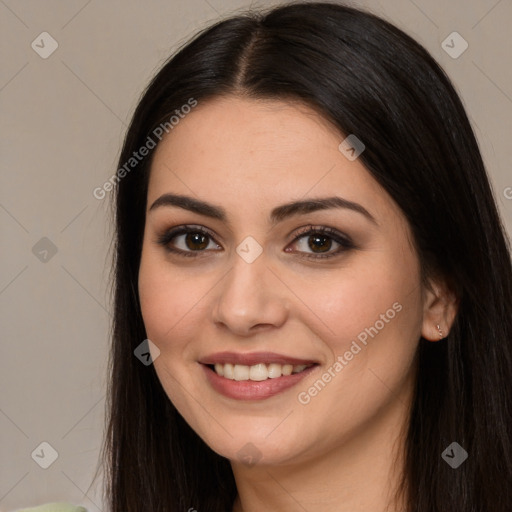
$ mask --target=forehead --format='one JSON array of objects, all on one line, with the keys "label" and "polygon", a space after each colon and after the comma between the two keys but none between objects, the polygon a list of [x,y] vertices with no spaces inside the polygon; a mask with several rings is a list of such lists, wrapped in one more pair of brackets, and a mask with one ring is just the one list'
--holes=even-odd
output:
[{"label": "forehead", "polygon": [[[230,163],[238,156],[252,155],[254,161],[258,162],[264,159],[265,155],[282,156],[289,160],[298,159],[307,151],[313,159],[317,150],[332,150],[336,148],[343,137],[335,127],[310,108],[298,103],[288,103],[272,100],[252,100],[229,96],[213,99],[203,104],[199,103],[192,111],[181,119],[164,138],[157,149],[156,159],[163,153],[179,150],[180,155],[186,152],[187,161],[215,153],[216,161],[227,158]],[[252,162],[245,162],[246,167]]]},{"label": "forehead", "polygon": [[259,210],[294,199],[337,194],[349,200],[366,201],[373,210],[394,208],[394,203],[358,159],[350,162],[338,148],[345,137],[336,127],[312,109],[302,104],[271,100],[258,100],[235,97],[221,97],[198,105],[178,122],[157,147],[152,164],[148,194],[148,205],[162,193],[177,192],[209,199],[213,194],[229,211],[230,206],[238,210],[256,206]]}]

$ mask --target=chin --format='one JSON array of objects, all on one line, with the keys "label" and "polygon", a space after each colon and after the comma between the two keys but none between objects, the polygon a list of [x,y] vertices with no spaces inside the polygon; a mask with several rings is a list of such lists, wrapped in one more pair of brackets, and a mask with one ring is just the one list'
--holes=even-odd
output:
[{"label": "chin", "polygon": [[260,418],[252,416],[234,415],[230,417],[220,415],[215,418],[227,429],[218,428],[212,429],[212,425],[190,425],[196,432],[213,451],[235,463],[247,465],[281,465],[301,460],[308,451],[308,443],[312,448],[312,454],[318,451],[314,443],[304,436],[305,426],[298,416],[298,411],[294,411],[286,420],[287,414]]}]

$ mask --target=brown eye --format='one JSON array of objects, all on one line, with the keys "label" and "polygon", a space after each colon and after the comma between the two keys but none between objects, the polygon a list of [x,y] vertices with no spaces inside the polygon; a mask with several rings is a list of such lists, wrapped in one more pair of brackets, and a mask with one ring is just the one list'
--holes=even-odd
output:
[{"label": "brown eye", "polygon": [[332,241],[329,237],[321,235],[310,235],[308,238],[308,246],[315,252],[325,252],[329,251],[332,245]]},{"label": "brown eye", "polygon": [[322,226],[318,227],[308,226],[300,231],[291,245],[295,247],[295,251],[290,251],[287,247],[286,252],[298,252],[304,257],[314,259],[334,257],[356,247],[348,236],[332,228]]},{"label": "brown eye", "polygon": [[208,246],[209,240],[209,236],[202,233],[190,233],[185,236],[185,243],[188,248],[192,250],[200,250],[204,249]]},{"label": "brown eye", "polygon": [[203,228],[191,226],[181,226],[165,232],[157,238],[157,243],[165,247],[167,251],[185,256],[197,256],[203,253],[209,252],[211,250],[217,250],[222,248],[214,241],[213,236]]}]

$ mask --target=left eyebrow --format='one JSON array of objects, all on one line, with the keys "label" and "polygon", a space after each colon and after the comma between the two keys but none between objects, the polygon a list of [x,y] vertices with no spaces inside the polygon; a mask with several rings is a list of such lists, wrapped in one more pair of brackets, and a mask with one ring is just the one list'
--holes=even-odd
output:
[{"label": "left eyebrow", "polygon": [[358,203],[336,196],[331,197],[310,199],[291,202],[273,209],[270,216],[272,223],[276,224],[284,219],[294,215],[301,215],[317,211],[336,208],[341,209],[348,209],[360,213],[373,223],[378,226],[376,219],[368,211],[368,210]]},{"label": "left eyebrow", "polygon": [[[378,226],[376,219],[361,204],[336,196],[324,198],[315,198],[304,200],[290,202],[272,209],[270,216],[270,220],[272,224],[276,224],[287,218],[298,215],[302,215],[317,211],[336,208],[341,209],[348,209],[361,214],[374,224]],[[151,211],[160,207],[169,206],[173,206],[181,208],[209,217],[225,222],[227,222],[227,214],[224,208],[188,196],[172,194],[164,194],[154,201],[148,210]]]}]

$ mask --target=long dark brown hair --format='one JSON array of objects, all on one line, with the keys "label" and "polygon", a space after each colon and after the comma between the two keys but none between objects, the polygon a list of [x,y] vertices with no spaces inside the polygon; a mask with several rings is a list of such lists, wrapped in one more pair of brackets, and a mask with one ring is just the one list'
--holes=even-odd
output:
[{"label": "long dark brown hair", "polygon": [[[459,310],[448,338],[438,344],[419,339],[417,379],[407,437],[402,489],[410,512],[510,512],[512,508],[512,314],[512,275],[510,252],[476,140],[462,104],[449,79],[423,47],[391,24],[369,13],[340,5],[316,2],[291,4],[263,12],[252,12],[221,21],[199,33],[164,65],[145,91],[134,114],[120,156],[115,197],[114,315],[107,408],[107,430],[102,455],[106,471],[106,501],[109,512],[230,511],[237,492],[229,461],[213,452],[184,421],[165,393],[152,365],[144,366],[134,355],[135,348],[146,338],[137,288],[151,156],[154,151],[131,167],[125,166],[135,152],[145,145],[156,129],[192,98],[199,104],[214,97],[236,94],[258,99],[300,100],[322,114],[346,134],[355,134],[367,146],[360,159],[374,178],[389,193],[410,222],[424,276],[440,275],[448,279],[459,300]],[[468,452],[468,459],[455,470],[442,459],[441,454],[455,440]]]}]

